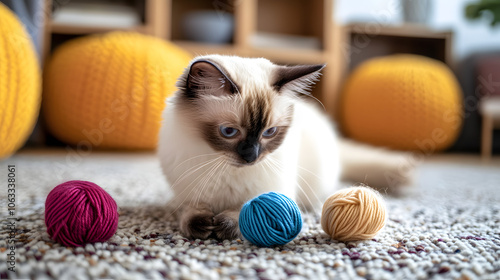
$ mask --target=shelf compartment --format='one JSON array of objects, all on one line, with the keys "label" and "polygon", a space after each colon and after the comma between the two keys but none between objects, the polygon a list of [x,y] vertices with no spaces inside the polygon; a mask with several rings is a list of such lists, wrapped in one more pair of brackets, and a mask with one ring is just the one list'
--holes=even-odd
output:
[{"label": "shelf compartment", "polygon": [[[233,40],[234,42],[235,24],[234,10],[238,0],[218,0],[214,1],[198,0],[172,0],[172,15],[171,24],[172,28],[171,35],[171,39],[175,41],[190,41],[197,44],[207,44],[206,42],[193,40],[186,35],[186,31],[183,22],[188,15],[194,12],[211,12],[212,14],[207,16],[219,17],[220,22],[228,15],[232,17],[232,23],[230,39],[227,44],[232,44]],[[218,29],[213,31],[217,36]],[[216,20],[209,23],[216,24]],[[220,43],[223,47],[226,43]]]},{"label": "shelf compartment", "polygon": [[447,31],[437,31],[418,26],[408,25],[390,26],[374,28],[370,28],[365,24],[358,23],[349,25],[346,29],[348,33],[347,40],[350,47],[348,51],[348,69],[352,70],[362,62],[374,57],[400,53],[406,53],[420,55],[436,59],[449,64],[451,63],[451,49],[452,33]]},{"label": "shelf compartment", "polygon": [[324,15],[325,1],[321,0],[313,0],[309,1],[303,0],[259,0],[257,3],[257,22],[254,36],[259,36],[259,34],[277,34],[278,37],[288,36],[290,38],[296,37],[298,41],[307,37],[306,41],[317,40],[318,49],[324,49],[324,36],[325,32],[324,25]]}]

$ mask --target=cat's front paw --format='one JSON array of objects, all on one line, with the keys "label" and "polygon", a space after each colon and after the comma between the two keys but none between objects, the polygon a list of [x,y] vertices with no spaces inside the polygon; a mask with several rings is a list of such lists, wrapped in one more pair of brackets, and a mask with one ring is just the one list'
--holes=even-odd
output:
[{"label": "cat's front paw", "polygon": [[233,211],[224,211],[214,217],[214,234],[217,239],[222,240],[231,240],[241,238],[241,234],[239,229],[238,218],[239,212]]},{"label": "cat's front paw", "polygon": [[181,231],[183,235],[189,238],[196,239],[206,239],[212,234],[214,227],[214,214],[210,211],[199,211],[190,215],[181,221]]}]

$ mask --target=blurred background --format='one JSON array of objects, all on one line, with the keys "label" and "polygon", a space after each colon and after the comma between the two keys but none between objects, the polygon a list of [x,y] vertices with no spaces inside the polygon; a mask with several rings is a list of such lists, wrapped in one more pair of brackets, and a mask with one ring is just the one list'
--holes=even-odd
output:
[{"label": "blurred background", "polygon": [[[313,95],[322,101],[329,114],[340,122],[342,111],[340,99],[346,82],[353,70],[371,58],[403,53],[419,55],[441,61],[452,70],[460,83],[463,120],[456,139],[448,149],[452,151],[479,153],[483,144],[483,155],[500,151],[500,133],[494,129],[498,123],[498,106],[488,106],[487,116],[483,117],[482,100],[500,95],[500,23],[500,1],[491,0],[264,0],[32,0],[1,0],[16,13],[34,40],[42,64],[46,62],[57,47],[68,40],[91,34],[120,30],[134,31],[171,41],[193,55],[214,53],[267,58],[274,62],[284,64],[306,64],[327,63],[322,79],[313,90]],[[29,145],[63,145],[45,129],[41,120],[30,140]]]}]

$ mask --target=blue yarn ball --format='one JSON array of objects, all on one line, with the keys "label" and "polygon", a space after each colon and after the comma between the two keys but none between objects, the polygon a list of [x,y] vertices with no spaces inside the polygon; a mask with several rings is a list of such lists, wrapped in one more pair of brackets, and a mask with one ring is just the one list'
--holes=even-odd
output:
[{"label": "blue yarn ball", "polygon": [[285,195],[273,192],[269,192],[258,196],[250,200],[243,205],[239,217],[239,227],[241,232],[245,239],[256,245],[268,247],[279,245],[283,245],[294,239],[300,232],[302,228],[302,219],[300,210],[297,204]]}]

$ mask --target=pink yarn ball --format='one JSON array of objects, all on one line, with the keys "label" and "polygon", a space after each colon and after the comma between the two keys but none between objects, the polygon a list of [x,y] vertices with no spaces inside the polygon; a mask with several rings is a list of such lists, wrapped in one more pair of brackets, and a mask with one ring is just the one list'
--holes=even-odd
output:
[{"label": "pink yarn ball", "polygon": [[51,191],[47,197],[45,205],[45,222],[48,234],[56,241],[66,246],[82,246],[87,243],[102,242],[106,241],[116,233],[117,229],[119,216],[116,203],[110,195],[100,187],[92,182],[75,180],[66,182],[57,186]]}]

